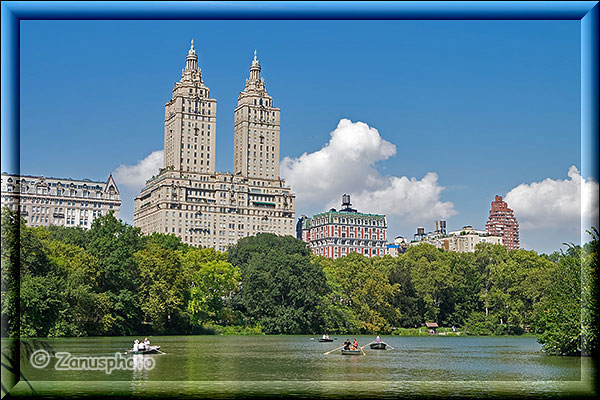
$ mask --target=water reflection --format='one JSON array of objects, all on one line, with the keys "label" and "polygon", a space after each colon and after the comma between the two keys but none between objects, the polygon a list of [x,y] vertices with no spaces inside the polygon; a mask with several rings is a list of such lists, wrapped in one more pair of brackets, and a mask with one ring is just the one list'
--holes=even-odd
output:
[{"label": "water reflection", "polygon": [[138,354],[132,354],[133,361],[132,376],[132,380],[146,380],[148,377],[149,370],[155,366],[155,361],[150,355]]}]

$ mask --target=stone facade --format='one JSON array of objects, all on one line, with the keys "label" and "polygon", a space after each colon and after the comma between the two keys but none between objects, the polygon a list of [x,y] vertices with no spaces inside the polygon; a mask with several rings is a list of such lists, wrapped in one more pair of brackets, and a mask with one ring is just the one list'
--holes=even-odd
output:
[{"label": "stone facade", "polygon": [[186,66],[182,73],[181,81],[174,83],[171,100],[165,106],[164,147],[164,167],[173,169],[177,171],[214,173],[215,169],[216,125],[216,114],[217,100],[210,98],[210,89],[204,85],[192,41],[192,45],[186,58]]},{"label": "stone facade", "polygon": [[156,232],[176,235],[190,245],[224,251],[243,237],[264,233],[293,236],[295,228],[295,196],[279,176],[279,108],[273,107],[273,101],[266,91],[256,54],[250,68],[250,78],[246,82],[245,90],[239,94],[237,107],[234,112],[234,173],[214,171],[215,154],[216,100],[209,98],[209,91],[203,82],[193,46],[188,53],[181,80],[175,84],[171,101],[165,106],[165,163],[158,175],[147,181],[145,187],[134,201],[134,224],[146,234]]},{"label": "stone facade", "polygon": [[70,178],[55,178],[40,176],[19,175],[2,173],[1,184],[2,205],[22,215],[28,225],[33,227],[55,225],[70,227],[77,227],[90,228],[94,219],[98,216],[105,215],[110,211],[114,211],[114,215],[118,220],[121,203],[120,193],[111,174],[106,182],[94,181],[88,179],[78,180]]},{"label": "stone facade", "polygon": [[385,215],[361,213],[351,208],[350,196],[344,194],[342,207],[341,211],[332,210],[315,215],[311,218],[302,218],[302,240],[307,243],[314,254],[334,259],[356,252],[368,257],[383,256],[387,253],[387,224]]},{"label": "stone facade", "polygon": [[246,80],[245,90],[238,95],[238,105],[234,112],[234,135],[235,139],[234,148],[234,173],[254,178],[275,179],[279,177],[280,117],[280,109],[273,106],[273,101],[266,91],[264,80],[260,75],[261,68],[255,54],[250,70],[250,78]]},{"label": "stone facade", "polygon": [[508,208],[507,202],[503,201],[501,196],[495,195],[495,201],[491,202],[491,207],[488,220],[486,224],[486,231],[490,234],[500,236],[504,239],[504,244],[508,250],[516,249],[520,249],[519,229],[519,225],[512,209]]}]

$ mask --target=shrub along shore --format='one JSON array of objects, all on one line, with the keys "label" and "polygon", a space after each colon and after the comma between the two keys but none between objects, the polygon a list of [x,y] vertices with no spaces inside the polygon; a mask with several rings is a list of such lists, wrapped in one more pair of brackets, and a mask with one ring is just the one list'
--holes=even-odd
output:
[{"label": "shrub along shore", "polygon": [[479,244],[474,253],[447,252],[427,244],[414,245],[398,257],[389,256],[368,258],[356,253],[334,260],[312,255],[303,242],[292,237],[263,234],[241,239],[225,253],[189,246],[173,235],[155,234],[144,236],[139,229],[118,220],[111,214],[96,218],[90,230],[54,226],[33,228],[27,226],[21,216],[2,207],[2,317],[7,323],[3,336],[38,337],[66,337],[109,335],[212,334],[364,334],[429,335],[423,323],[437,322],[437,335],[508,335],[535,334],[548,354],[588,355],[597,349],[597,274],[598,232],[594,230],[591,241],[583,246],[569,245],[567,250],[548,255],[524,250],[507,250],[501,245]]}]

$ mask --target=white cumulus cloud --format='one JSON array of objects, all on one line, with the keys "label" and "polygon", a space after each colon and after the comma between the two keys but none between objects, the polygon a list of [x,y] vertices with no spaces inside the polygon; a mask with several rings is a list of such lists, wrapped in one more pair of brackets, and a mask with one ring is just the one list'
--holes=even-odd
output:
[{"label": "white cumulus cloud", "polygon": [[514,188],[507,194],[505,199],[509,206],[514,210],[521,227],[526,230],[532,230],[550,228],[559,228],[574,231],[589,229],[589,226],[581,226],[581,220],[586,224],[590,223],[584,221],[598,221],[598,182],[592,178],[584,179],[576,167],[571,165],[568,172],[568,178],[563,180],[548,178],[540,182],[524,183]]},{"label": "white cumulus cloud", "polygon": [[285,157],[281,163],[281,174],[297,195],[296,212],[323,211],[331,207],[340,207],[341,195],[345,193],[351,194],[353,207],[364,212],[379,213],[398,217],[407,222],[414,222],[436,218],[447,218],[456,214],[452,202],[442,202],[439,197],[444,188],[438,184],[438,175],[430,171],[421,179],[393,176],[381,176],[375,167],[376,162],[388,159],[396,154],[396,146],[381,137],[378,130],[362,122],[353,122],[347,119],[341,119],[326,145],[313,153],[305,153],[296,158]]},{"label": "white cumulus cloud", "polygon": [[452,202],[441,202],[440,197],[444,188],[438,184],[438,175],[433,172],[429,172],[420,180],[413,178],[391,176],[380,180],[380,189],[366,189],[352,197],[353,204],[363,209],[369,208],[378,213],[383,213],[389,216],[398,216],[415,223],[434,220],[440,218],[448,218],[456,214]]},{"label": "white cumulus cloud", "polygon": [[164,154],[163,150],[158,150],[153,152],[143,159],[134,165],[128,165],[122,164],[114,171],[114,178],[119,186],[124,186],[130,190],[137,191],[144,187],[145,182],[153,176],[157,174],[159,169],[163,167],[163,160]]}]

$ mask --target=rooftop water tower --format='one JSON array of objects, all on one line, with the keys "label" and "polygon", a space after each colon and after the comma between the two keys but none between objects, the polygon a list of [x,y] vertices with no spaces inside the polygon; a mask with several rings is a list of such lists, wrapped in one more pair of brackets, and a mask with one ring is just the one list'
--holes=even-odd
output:
[{"label": "rooftop water tower", "polygon": [[345,193],[342,197],[342,207],[340,210],[340,211],[351,212],[355,212],[358,210],[351,208],[352,205],[350,201],[350,195],[346,194]]},{"label": "rooftop water tower", "polygon": [[418,226],[417,231],[414,235],[414,239],[417,240],[423,240],[423,239],[425,236],[425,228],[423,227],[419,227]]}]

